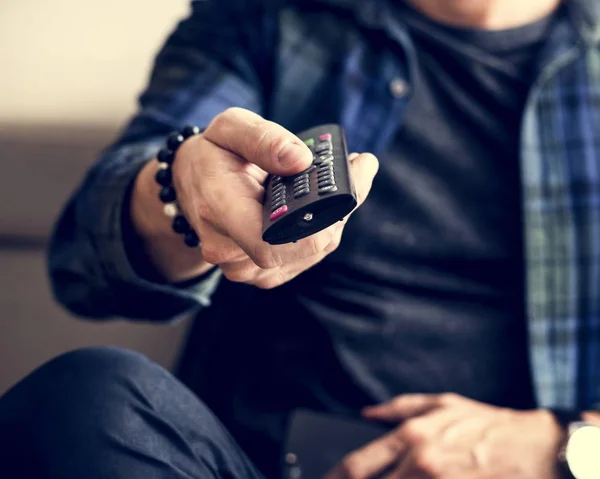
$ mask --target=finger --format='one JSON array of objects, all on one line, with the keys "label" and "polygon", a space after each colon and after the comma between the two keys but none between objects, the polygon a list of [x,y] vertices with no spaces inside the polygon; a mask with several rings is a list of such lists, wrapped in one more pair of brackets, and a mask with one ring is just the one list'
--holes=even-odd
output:
[{"label": "finger", "polygon": [[398,429],[398,435],[401,440],[410,447],[414,447],[428,442],[434,440],[438,442],[445,442],[445,437],[448,429],[459,424],[464,417],[462,410],[455,408],[440,408],[423,415],[412,418],[403,422]]},{"label": "finger", "polygon": [[313,156],[309,148],[295,135],[276,123],[264,119],[255,113],[241,108],[230,108],[216,117],[211,123],[204,133],[205,138],[223,148],[231,151],[272,174],[287,176],[298,173],[306,169],[312,164]]},{"label": "finger", "polygon": [[378,420],[399,422],[410,418],[424,414],[436,408],[448,405],[448,400],[445,395],[415,394],[397,396],[388,402],[379,405],[371,406],[364,408],[362,412],[365,418]]},{"label": "finger", "polygon": [[396,462],[405,450],[405,446],[402,442],[398,440],[398,436],[392,431],[347,456],[345,459],[326,475],[324,479],[342,479],[350,477],[354,479],[365,479],[370,478],[386,470]]},{"label": "finger", "polygon": [[215,265],[222,265],[228,263],[237,262],[248,258],[245,252],[229,237],[222,234],[209,223],[200,219],[197,228],[197,232],[201,241],[200,245],[203,257],[206,262]]},{"label": "finger", "polygon": [[223,274],[229,281],[250,284],[256,284],[260,277],[261,273],[269,273],[273,274],[273,270],[264,270],[258,267],[250,258],[247,257],[239,260],[226,263],[220,265],[220,268]]},{"label": "finger", "polygon": [[263,289],[271,289],[287,282],[291,280],[312,266],[320,262],[328,255],[327,251],[316,255],[308,260],[304,259],[290,264],[285,264],[277,268],[265,269],[259,267],[248,257],[242,260],[225,263],[220,265],[221,270],[226,278],[234,282],[241,282],[253,285]]},{"label": "finger", "polygon": [[383,478],[390,479],[425,478],[429,479],[434,478],[453,478],[464,477],[463,474],[476,471],[478,467],[469,449],[464,449],[444,447],[434,443],[420,448],[415,448],[411,450],[399,464],[396,470]]},{"label": "finger", "polygon": [[379,163],[376,157],[369,153],[364,153],[351,158],[351,173],[354,180],[359,207],[365,200],[371,189],[375,177],[379,168]]},{"label": "finger", "polygon": [[[311,267],[317,264],[334,251],[339,246],[341,238],[341,230],[343,230],[343,225],[340,221],[328,229],[332,230],[331,237],[331,241],[321,250],[315,254],[286,262],[282,263],[278,268],[265,269],[259,268],[255,264],[254,276],[247,281],[244,281],[264,289],[270,289],[280,285],[293,279]],[[233,268],[242,268],[241,264],[228,269],[234,277],[237,272],[232,272]],[[242,277],[242,273],[236,277]]]}]

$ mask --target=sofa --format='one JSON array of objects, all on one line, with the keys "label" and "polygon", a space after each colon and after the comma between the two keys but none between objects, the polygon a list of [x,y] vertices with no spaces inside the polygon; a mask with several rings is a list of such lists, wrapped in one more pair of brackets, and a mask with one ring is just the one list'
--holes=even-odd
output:
[{"label": "sofa", "polygon": [[172,325],[136,324],[117,318],[109,321],[95,322],[75,317],[55,302],[49,287],[46,266],[46,246],[55,220],[69,195],[76,187],[99,152],[116,134],[117,126],[79,128],[68,125],[40,126],[28,125],[0,125],[0,146],[2,170],[0,177],[0,190],[4,199],[0,204],[0,302],[2,314],[0,321],[0,395],[24,376],[44,362],[62,353],[83,347],[108,345],[127,348],[141,352],[167,368],[172,368],[189,327],[189,320]]}]

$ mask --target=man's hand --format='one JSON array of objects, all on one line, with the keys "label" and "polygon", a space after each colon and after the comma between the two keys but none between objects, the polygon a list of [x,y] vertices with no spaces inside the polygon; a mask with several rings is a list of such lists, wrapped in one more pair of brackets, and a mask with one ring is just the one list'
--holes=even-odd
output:
[{"label": "man's hand", "polygon": [[387,403],[365,409],[364,416],[369,419],[401,424],[395,430],[350,455],[327,475],[325,479],[365,479],[375,477],[410,479],[416,478],[455,479],[553,479],[558,477],[557,466],[557,453],[562,436],[561,430],[550,412],[541,410],[524,412],[498,408],[477,402],[452,394],[437,395],[412,395],[400,396]]},{"label": "man's hand", "polygon": [[[148,253],[156,267],[168,281],[180,281],[205,271],[213,265],[219,266],[225,276],[232,281],[251,284],[263,288],[272,288],[283,284],[319,262],[338,247],[347,219],[295,244],[272,246],[262,240],[262,203],[264,195],[263,185],[268,173],[286,176],[296,174],[308,168],[312,162],[312,154],[307,146],[296,136],[282,127],[246,110],[232,107],[215,118],[203,133],[187,140],[180,148],[173,166],[173,179],[179,202],[189,222],[201,239],[201,250],[188,250],[170,229],[170,223],[162,218],[157,196],[158,192],[152,180],[157,167],[156,160],[142,171],[134,192],[132,207],[134,225],[146,243]],[[359,206],[366,199],[378,168],[377,158],[370,154],[352,154],[351,167],[355,182]]]}]

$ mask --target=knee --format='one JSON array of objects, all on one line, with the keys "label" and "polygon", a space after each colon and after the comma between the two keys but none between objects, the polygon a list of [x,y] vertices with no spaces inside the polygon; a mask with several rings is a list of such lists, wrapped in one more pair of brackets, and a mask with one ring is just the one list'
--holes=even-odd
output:
[{"label": "knee", "polygon": [[29,410],[35,410],[38,420],[42,422],[83,425],[93,420],[100,422],[119,422],[120,416],[142,398],[144,394],[137,394],[139,383],[152,383],[158,377],[166,373],[159,366],[140,354],[116,348],[91,348],[78,350],[61,355],[42,366],[26,379],[17,389],[16,394],[20,388],[33,403],[29,405]]},{"label": "knee", "polygon": [[79,395],[92,394],[102,390],[104,396],[111,393],[117,386],[134,381],[143,380],[149,375],[155,375],[159,373],[160,367],[139,353],[118,348],[98,347],[77,350],[66,353],[50,361],[37,370],[34,374],[42,384],[49,384],[54,385],[48,393],[60,395],[64,394],[71,397],[73,392]]},{"label": "knee", "polygon": [[38,369],[34,374],[50,379],[54,382],[58,381],[62,383],[73,383],[72,386],[77,388],[101,386],[105,388],[114,383],[124,379],[130,379],[156,373],[159,366],[141,354],[132,351],[114,347],[92,347],[68,352],[53,359]]}]

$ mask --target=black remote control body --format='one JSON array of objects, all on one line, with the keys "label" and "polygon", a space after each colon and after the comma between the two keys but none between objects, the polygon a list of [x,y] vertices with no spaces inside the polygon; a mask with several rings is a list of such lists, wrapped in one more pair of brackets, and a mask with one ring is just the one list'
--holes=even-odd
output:
[{"label": "black remote control body", "polygon": [[313,151],[313,164],[306,170],[296,175],[288,177],[269,175],[265,184],[265,192],[263,222],[263,240],[273,245],[291,243],[314,234],[341,220],[357,206],[357,199],[349,161],[345,133],[340,125],[326,124],[302,132],[298,136]]}]

